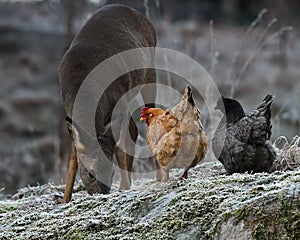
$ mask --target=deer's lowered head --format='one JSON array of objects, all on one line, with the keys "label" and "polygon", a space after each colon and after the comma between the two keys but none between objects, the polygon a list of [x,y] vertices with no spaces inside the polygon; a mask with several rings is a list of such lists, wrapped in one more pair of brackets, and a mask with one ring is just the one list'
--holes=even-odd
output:
[{"label": "deer's lowered head", "polygon": [[[101,150],[106,146],[101,146],[97,138],[94,137],[85,130],[85,129],[73,122],[71,118],[66,117],[66,122],[67,126],[72,142],[76,148],[76,152],[80,176],[89,194],[100,193],[109,193],[113,175],[113,169],[112,162],[108,160],[110,159],[105,155],[105,151]],[[108,147],[112,146],[108,144]]]}]

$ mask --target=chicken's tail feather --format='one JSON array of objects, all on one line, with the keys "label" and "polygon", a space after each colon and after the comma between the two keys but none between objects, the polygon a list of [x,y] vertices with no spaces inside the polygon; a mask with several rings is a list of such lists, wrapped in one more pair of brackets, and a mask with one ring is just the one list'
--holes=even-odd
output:
[{"label": "chicken's tail feather", "polygon": [[270,108],[271,104],[273,103],[274,97],[273,95],[269,94],[263,99],[263,100],[262,104],[258,106],[260,107],[257,108],[257,110],[264,111],[269,108]]},{"label": "chicken's tail feather", "polygon": [[187,98],[187,101],[193,106],[195,106],[195,102],[193,96],[192,91],[190,86],[187,86],[185,90],[185,94]]},{"label": "chicken's tail feather", "polygon": [[268,94],[264,99],[262,103],[257,109],[257,110],[261,112],[262,115],[266,118],[268,129],[267,128],[268,138],[269,138],[271,134],[272,125],[271,122],[271,106],[273,102],[274,98],[274,96],[270,94]]},{"label": "chicken's tail feather", "polygon": [[264,98],[264,99],[262,103],[263,104],[260,104],[257,108],[258,112],[259,111],[264,114],[266,118],[270,118],[271,116],[271,105],[273,102],[274,96],[269,94]]},{"label": "chicken's tail feather", "polygon": [[202,122],[201,124],[200,117],[200,111],[198,107],[196,105],[195,101],[193,97],[192,91],[190,86],[188,86],[185,88],[184,99],[187,99],[187,101],[192,107],[194,114],[196,115],[199,122],[199,126],[203,129]]}]

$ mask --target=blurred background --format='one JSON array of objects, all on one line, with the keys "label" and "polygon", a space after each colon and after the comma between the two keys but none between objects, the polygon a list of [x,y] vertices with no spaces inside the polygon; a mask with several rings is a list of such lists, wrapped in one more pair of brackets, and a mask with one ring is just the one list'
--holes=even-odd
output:
[{"label": "blurred background", "polygon": [[[4,194],[13,194],[19,187],[46,183],[50,180],[56,183],[64,183],[66,177],[69,140],[65,129],[63,112],[60,103],[57,70],[61,58],[74,36],[92,13],[98,8],[106,4],[119,3],[134,7],[146,15],[153,23],[157,32],[158,46],[169,48],[185,53],[200,63],[212,76],[223,95],[236,97],[242,104],[247,112],[256,107],[267,93],[273,93],[276,97],[273,107],[273,140],[282,135],[290,139],[299,133],[300,125],[300,43],[299,39],[300,21],[300,0],[254,0],[250,1],[238,0],[132,0],[125,1],[93,0],[78,0],[10,1],[0,0],[0,188]],[[164,74],[159,74],[159,81],[166,82]]]}]

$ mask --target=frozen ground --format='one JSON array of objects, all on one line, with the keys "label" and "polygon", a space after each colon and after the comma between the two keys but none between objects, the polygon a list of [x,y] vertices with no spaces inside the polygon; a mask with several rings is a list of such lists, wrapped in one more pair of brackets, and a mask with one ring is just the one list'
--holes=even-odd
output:
[{"label": "frozen ground", "polygon": [[63,188],[49,183],[41,186],[23,188],[10,200],[0,200],[0,239],[7,239],[167,239],[299,239],[300,193],[300,173],[299,168],[293,171],[255,174],[234,174],[228,177],[221,172],[225,171],[219,163],[203,163],[194,170],[188,180],[182,181],[172,181],[168,183],[155,183],[148,179],[137,181],[131,190],[120,193],[116,191],[117,185],[111,194],[89,196],[78,183],[71,203],[60,205]]}]

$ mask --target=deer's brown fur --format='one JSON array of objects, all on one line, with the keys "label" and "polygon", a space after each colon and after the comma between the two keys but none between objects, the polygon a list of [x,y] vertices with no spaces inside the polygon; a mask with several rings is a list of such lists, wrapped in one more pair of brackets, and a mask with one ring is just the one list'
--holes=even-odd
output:
[{"label": "deer's brown fur", "polygon": [[[76,119],[72,119],[74,103],[80,87],[87,76],[95,67],[108,58],[127,50],[143,47],[155,47],[156,43],[155,31],[149,20],[136,10],[122,5],[110,5],[102,8],[93,14],[77,35],[62,60],[59,69],[59,77],[62,101],[68,120],[68,126],[73,145],[66,189],[63,202],[70,201],[78,162],[81,177],[86,188],[89,193],[109,193],[113,174],[113,165],[112,161],[114,152],[121,171],[120,190],[130,188],[130,173],[132,166],[133,156],[129,155],[119,147],[118,143],[124,144],[130,138],[135,142],[137,138],[138,132],[133,119],[129,116],[129,127],[124,122],[127,112],[126,101],[124,105],[124,113],[119,111],[117,119],[112,119],[112,113],[116,104],[121,97],[132,88],[148,83],[155,83],[155,69],[139,69],[123,75],[110,84],[98,101],[95,115],[95,126],[82,126],[83,119],[87,114],[80,115]],[[155,87],[152,92],[141,90],[146,103],[154,103],[155,97]],[[88,101],[94,101],[87,90],[86,96],[87,102],[82,108],[88,112]],[[113,137],[113,130],[109,124],[115,121],[115,126],[119,127],[118,133]],[[154,55],[154,50],[150,50],[148,56],[152,63]],[[92,130],[96,130],[97,144],[93,140]],[[100,86],[105,76],[100,76],[96,79]],[[100,147],[105,156],[101,155]],[[124,131],[124,128],[129,128],[129,131]]]}]

